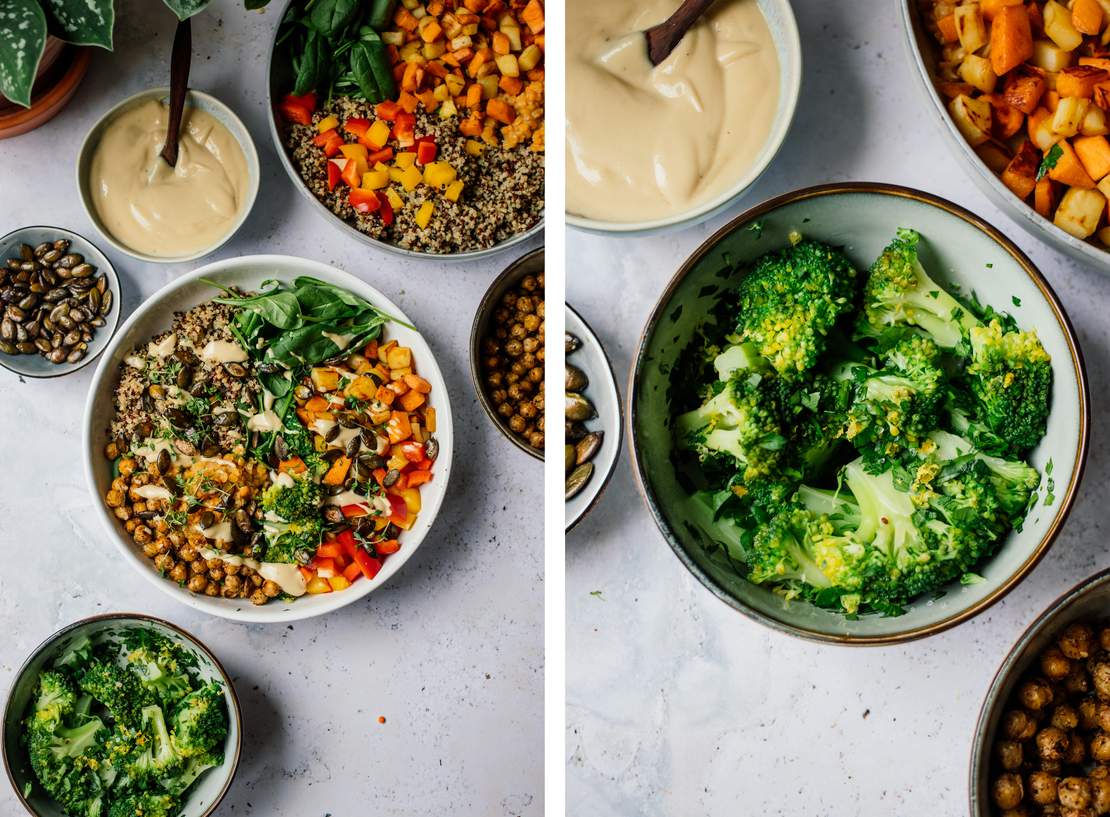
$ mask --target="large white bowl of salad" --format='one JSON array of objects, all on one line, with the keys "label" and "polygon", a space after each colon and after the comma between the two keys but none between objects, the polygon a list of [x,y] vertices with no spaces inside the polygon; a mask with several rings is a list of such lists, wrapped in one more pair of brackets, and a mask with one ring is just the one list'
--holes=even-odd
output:
[{"label": "large white bowl of salad", "polygon": [[132,313],[105,352],[94,376],[85,414],[85,467],[96,510],[122,557],[163,590],[192,607],[242,622],[283,622],[323,614],[365,597],[396,573],[430,531],[445,494],[451,465],[452,421],[446,387],[429,347],[399,307],[363,280],[324,264],[290,256],[258,255],[211,263],[166,286]]}]

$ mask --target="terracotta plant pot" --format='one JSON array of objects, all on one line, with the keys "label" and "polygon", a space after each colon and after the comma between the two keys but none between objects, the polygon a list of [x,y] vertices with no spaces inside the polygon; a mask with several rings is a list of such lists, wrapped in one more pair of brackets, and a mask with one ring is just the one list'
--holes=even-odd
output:
[{"label": "terracotta plant pot", "polygon": [[52,36],[47,42],[38,71],[30,108],[23,108],[0,98],[0,139],[17,136],[43,125],[61,111],[71,98],[87,71],[91,57],[91,49],[66,45]]}]

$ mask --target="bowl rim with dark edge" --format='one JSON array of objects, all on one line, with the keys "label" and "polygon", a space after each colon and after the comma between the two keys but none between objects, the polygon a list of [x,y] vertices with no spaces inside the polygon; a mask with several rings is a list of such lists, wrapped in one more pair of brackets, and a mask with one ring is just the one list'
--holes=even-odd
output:
[{"label": "bowl rim with dark edge", "polygon": [[[230,676],[215,654],[199,639],[180,626],[160,617],[138,612],[116,612],[99,614],[83,618],[66,625],[45,638],[31,651],[13,675],[5,700],[3,723],[7,724],[11,716],[15,688],[28,671],[34,660],[67,634],[82,626],[103,621],[118,621],[128,623],[153,623],[174,631],[202,653],[214,666],[230,695],[234,711],[229,711],[229,717],[236,725],[236,738],[231,761],[224,783],[216,797],[198,817],[211,817],[231,788],[241,760],[243,731],[242,710],[238,693]],[[17,784],[12,770],[13,764],[7,741],[0,739],[0,752],[8,781],[24,809],[33,817],[42,817],[28,801]],[[229,755],[225,751],[225,764]]]},{"label": "bowl rim with dark edge", "polygon": [[13,367],[7,361],[11,356],[0,353],[0,366],[18,376],[32,378],[38,380],[48,380],[60,378],[78,371],[97,359],[110,344],[119,326],[122,310],[122,291],[120,278],[111,260],[99,246],[84,236],[72,230],[45,224],[36,224],[17,228],[0,237],[0,245],[27,230],[51,230],[62,234],[62,238],[77,238],[90,246],[102,256],[108,264],[106,269],[97,268],[97,272],[103,272],[107,277],[109,289],[114,289],[115,309],[110,311],[110,315],[105,317],[106,322],[94,338],[100,346],[95,352],[74,364],[55,364],[61,371],[38,374],[21,370]]},{"label": "bowl rim with dark edge", "polygon": [[[820,643],[859,646],[899,644],[934,635],[972,618],[1005,597],[1044,557],[1065,524],[1075,501],[1086,465],[1090,433],[1090,394],[1084,359],[1075,330],[1050,284],[1026,255],[1003,233],[980,217],[942,197],[909,187],[880,182],[838,182],[802,188],[773,197],[736,216],[698,246],[679,268],[660,295],[645,324],[638,341],[626,396],[630,455],[637,488],[659,530],[679,560],[712,595],[746,617],[779,632]],[[1078,450],[1066,492],[1056,496],[1061,500],[1056,517],[1036,547],[1016,571],[983,600],[940,621],[896,633],[866,636],[820,633],[762,614],[722,590],[689,556],[669,526],[648,485],[647,473],[639,454],[636,398],[644,366],[648,341],[665,312],[670,299],[689,272],[721,241],[747,224],[783,206],[818,197],[860,193],[883,195],[920,202],[946,212],[985,233],[1022,268],[1052,311],[1068,345],[1080,396]]]},{"label": "bowl rim with dark edge", "polygon": [[[540,460],[544,461],[544,451],[533,448],[515,434],[495,410],[482,383],[480,361],[480,344],[486,329],[490,324],[497,301],[506,290],[528,274],[544,271],[545,246],[541,245],[516,259],[497,275],[482,296],[472,321],[469,344],[469,359],[471,379],[480,403],[486,414],[500,431],[519,449]],[[531,269],[539,260],[539,270]]]}]

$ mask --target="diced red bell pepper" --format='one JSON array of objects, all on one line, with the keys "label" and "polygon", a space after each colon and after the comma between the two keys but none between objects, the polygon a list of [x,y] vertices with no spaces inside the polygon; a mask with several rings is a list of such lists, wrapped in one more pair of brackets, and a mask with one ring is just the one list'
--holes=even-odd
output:
[{"label": "diced red bell pepper", "polygon": [[353,187],[349,193],[349,203],[358,213],[368,214],[377,211],[381,206],[375,191],[362,189]]},{"label": "diced red bell pepper", "polygon": [[434,141],[426,140],[418,140],[417,144],[416,159],[416,164],[420,165],[424,165],[434,161],[437,155],[438,149]]},{"label": "diced red bell pepper", "polygon": [[345,143],[343,139],[334,129],[331,133],[331,138],[326,141],[323,146],[324,155],[329,159],[339,154],[341,147]]},{"label": "diced red bell pepper", "polygon": [[343,126],[346,131],[357,137],[362,137],[370,127],[371,123],[367,118],[350,118],[345,121]]},{"label": "diced red bell pepper", "polygon": [[342,554],[342,548],[335,541],[322,543],[317,547],[316,554],[316,558],[330,558],[334,559]]},{"label": "diced red bell pepper", "polygon": [[408,508],[402,497],[392,494],[386,494],[391,506],[390,522],[397,524],[403,523],[408,518]]},{"label": "diced red bell pepper", "polygon": [[352,529],[346,529],[337,534],[334,541],[337,543],[348,557],[353,558],[354,553],[358,548]]},{"label": "diced red bell pepper", "polygon": [[342,180],[350,187],[354,189],[359,187],[361,183],[361,178],[358,168],[358,162],[352,158],[348,158],[345,163],[341,176]]},{"label": "diced red bell pepper", "polygon": [[298,96],[291,93],[284,96],[284,101],[292,103],[304,108],[311,113],[316,110],[317,96],[315,92],[311,92]]},{"label": "diced red bell pepper", "polygon": [[383,225],[388,226],[394,222],[394,213],[393,208],[387,196],[381,191],[376,191],[380,206],[380,215]]},{"label": "diced red bell pepper", "polygon": [[312,117],[311,111],[304,107],[286,100],[279,104],[279,110],[282,116],[286,121],[303,125],[311,125]]},{"label": "diced red bell pepper", "polygon": [[392,160],[394,156],[394,152],[392,147],[386,147],[382,149],[368,154],[367,163],[371,166],[378,162],[386,163]]},{"label": "diced red bell pepper", "polygon": [[314,571],[310,568],[303,566],[299,566],[298,569],[305,581],[309,581],[315,577]]},{"label": "diced red bell pepper", "polygon": [[378,485],[384,488],[384,478],[386,474],[386,470],[383,468],[373,469],[373,475]]},{"label": "diced red bell pepper", "polygon": [[382,562],[378,559],[369,555],[366,551],[360,548],[354,554],[353,558],[355,563],[358,564],[363,574],[369,579],[373,580],[382,567]]},{"label": "diced red bell pepper", "polygon": [[400,544],[398,540],[393,539],[382,542],[375,545],[375,550],[382,555],[389,555],[398,552],[400,548]]},{"label": "diced red bell pepper", "polygon": [[342,506],[341,510],[346,518],[356,518],[368,515],[369,511],[366,505],[358,504],[350,504]]},{"label": "diced red bell pepper", "polygon": [[400,106],[396,101],[386,100],[376,106],[375,111],[378,118],[387,121],[394,121],[397,115],[402,110]]},{"label": "diced red bell pepper", "polygon": [[357,562],[353,561],[343,570],[343,575],[348,581],[353,582],[363,575],[361,566]]},{"label": "diced red bell pepper", "polygon": [[328,186],[329,192],[333,191],[342,177],[342,171],[337,163],[329,160],[327,164],[328,182]]},{"label": "diced red bell pepper", "polygon": [[333,135],[337,135],[337,130],[333,128],[318,134],[313,138],[313,144],[319,147],[323,147]]},{"label": "diced red bell pepper", "polygon": [[415,128],[415,115],[404,112],[399,112],[394,122],[393,135],[401,147],[407,147],[412,146],[415,142],[414,132]]},{"label": "diced red bell pepper", "polygon": [[433,461],[426,458],[420,462],[415,464],[414,470],[431,470],[433,465]]},{"label": "diced red bell pepper", "polygon": [[399,449],[403,456],[410,462],[421,462],[424,458],[424,448],[423,444],[415,441],[410,440],[404,442],[399,445]]},{"label": "diced red bell pepper", "polygon": [[417,487],[428,482],[432,479],[432,472],[429,470],[414,470],[408,473],[408,487]]},{"label": "diced red bell pepper", "polygon": [[318,576],[324,578],[330,578],[337,575],[335,560],[331,558],[325,558],[315,557],[311,564],[316,570]]}]

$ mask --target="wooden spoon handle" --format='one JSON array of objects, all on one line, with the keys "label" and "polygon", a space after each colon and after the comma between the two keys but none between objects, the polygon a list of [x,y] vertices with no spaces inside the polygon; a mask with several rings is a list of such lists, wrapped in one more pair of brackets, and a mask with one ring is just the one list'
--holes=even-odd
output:
[{"label": "wooden spoon handle", "polygon": [[666,59],[688,30],[711,4],[714,0],[683,0],[682,4],[668,19],[646,31],[649,59],[653,65],[658,65]]},{"label": "wooden spoon handle", "polygon": [[166,162],[172,167],[176,166],[178,155],[179,137],[184,105],[188,87],[188,82],[191,60],[191,20],[187,19],[178,23],[173,43],[171,61],[171,82],[167,136],[161,155]]}]

